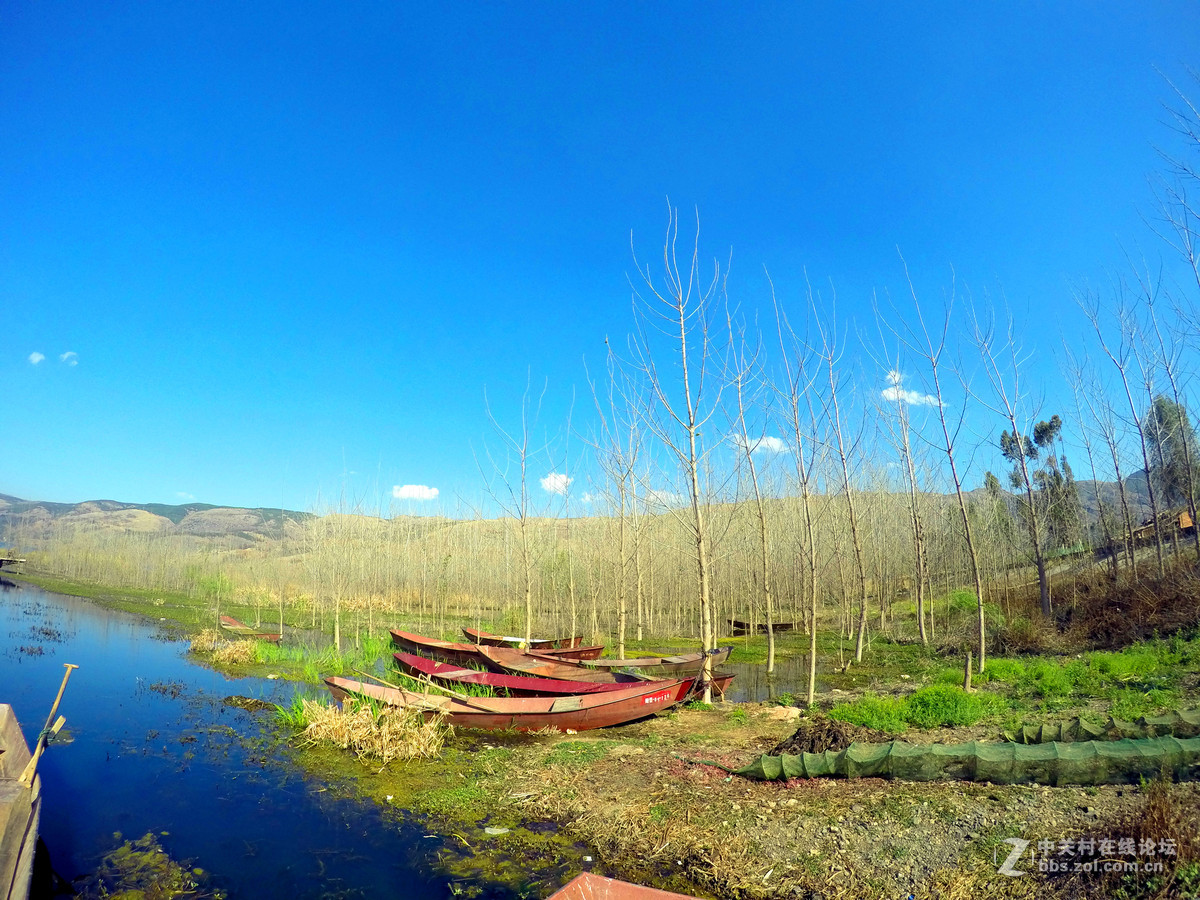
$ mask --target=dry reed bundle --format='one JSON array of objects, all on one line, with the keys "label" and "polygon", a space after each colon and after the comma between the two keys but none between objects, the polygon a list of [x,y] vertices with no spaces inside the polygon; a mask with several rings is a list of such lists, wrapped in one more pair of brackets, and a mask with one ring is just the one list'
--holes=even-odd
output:
[{"label": "dry reed bundle", "polygon": [[255,650],[252,641],[235,640],[236,641],[220,641],[212,651],[212,658],[214,662],[225,665],[236,664],[245,664],[253,662],[255,658]]},{"label": "dry reed bundle", "polygon": [[376,759],[385,762],[433,757],[439,754],[446,738],[452,732],[441,716],[426,717],[421,711],[408,708],[377,710],[370,705],[347,700],[344,711],[306,698],[303,702],[304,717],[308,724],[302,736],[307,744],[330,743],[342,749],[352,750],[358,757]]},{"label": "dry reed bundle", "polygon": [[210,628],[203,630],[192,638],[189,648],[190,652],[199,653],[212,653],[222,641],[221,633],[216,629]]}]

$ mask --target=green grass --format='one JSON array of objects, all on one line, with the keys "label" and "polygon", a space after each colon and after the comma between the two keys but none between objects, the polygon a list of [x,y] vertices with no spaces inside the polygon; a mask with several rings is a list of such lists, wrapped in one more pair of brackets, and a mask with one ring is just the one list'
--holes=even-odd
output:
[{"label": "green grass", "polygon": [[889,733],[903,733],[910,725],[920,728],[972,725],[987,716],[1002,712],[1007,704],[997,695],[981,692],[967,693],[958,686],[940,683],[927,686],[902,699],[867,695],[853,702],[837,706],[829,713],[832,718]]},{"label": "green grass", "polygon": [[562,765],[570,767],[590,765],[605,757],[608,753],[619,742],[610,740],[599,741],[567,741],[558,743],[546,756],[546,765]]}]

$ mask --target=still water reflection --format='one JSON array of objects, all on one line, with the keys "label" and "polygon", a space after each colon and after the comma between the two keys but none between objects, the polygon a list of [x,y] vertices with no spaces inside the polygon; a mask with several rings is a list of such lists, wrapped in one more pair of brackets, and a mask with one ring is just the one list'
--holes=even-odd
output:
[{"label": "still water reflection", "polygon": [[[437,875],[429,860],[440,842],[428,839],[417,825],[385,815],[375,804],[338,797],[284,762],[271,725],[262,716],[224,705],[223,698],[234,694],[287,704],[295,686],[262,678],[229,678],[188,661],[185,646],[150,622],[0,578],[0,701],[12,703],[31,745],[50,708],[68,662],[81,666],[72,676],[61,707],[74,743],[51,746],[41,765],[45,803],[41,827],[55,870],[68,879],[94,870],[101,856],[114,848],[114,831],[133,839],[149,832],[168,832],[162,840],[169,854],[210,870],[215,885],[240,898],[394,897],[445,898],[450,894],[448,877]],[[484,885],[478,896],[501,898],[516,895]]]}]

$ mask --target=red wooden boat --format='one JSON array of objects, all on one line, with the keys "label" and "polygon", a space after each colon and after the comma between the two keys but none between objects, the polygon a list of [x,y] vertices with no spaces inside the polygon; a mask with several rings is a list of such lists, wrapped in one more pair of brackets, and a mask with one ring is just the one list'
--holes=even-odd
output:
[{"label": "red wooden boat", "polygon": [[585,871],[549,897],[548,900],[696,900],[692,897],[604,877]]},{"label": "red wooden boat", "polygon": [[580,731],[627,723],[672,707],[689,696],[690,681],[648,682],[630,686],[625,690],[559,697],[457,698],[410,692],[338,676],[329,676],[323,680],[338,703],[352,696],[375,701],[402,708],[415,708],[429,716],[444,715],[446,723],[459,727],[487,730],[534,731],[549,727],[564,731]]},{"label": "red wooden boat", "polygon": [[596,646],[553,649],[536,649],[532,651],[543,655],[562,660],[575,661],[593,660],[599,658],[604,649],[603,645]]},{"label": "red wooden boat", "polygon": [[[634,671],[647,675],[676,677],[698,673],[704,667],[705,651],[691,653],[668,657],[653,657],[630,659],[607,659],[581,660],[577,663],[582,667],[602,671]],[[714,668],[724,662],[729,656],[732,650],[732,645],[716,649],[709,654]],[[532,652],[531,656],[540,658],[553,659],[544,654]]]},{"label": "red wooden boat", "polygon": [[494,646],[501,646],[519,649],[530,649],[542,650],[578,648],[582,646],[582,636],[548,639],[533,638],[528,643],[527,648],[525,640],[520,637],[499,635],[478,629],[463,627],[461,632],[473,643]]},{"label": "red wooden boat", "polygon": [[282,638],[281,633],[264,632],[243,623],[235,618],[228,616],[220,616],[220,624],[223,630],[234,635],[245,637],[250,637],[274,643],[278,643]]},{"label": "red wooden boat", "polygon": [[[585,664],[566,661],[559,661],[540,653],[528,654],[508,648],[490,647],[480,647],[479,652],[491,669],[496,673],[530,676],[538,678],[581,683],[627,683],[635,681],[654,680],[654,674],[644,674],[643,670],[631,671],[609,671],[591,668]],[[726,673],[712,673],[713,692],[721,697],[734,675]],[[691,673],[667,676],[695,678],[700,672],[702,663]]]},{"label": "red wooden boat", "polygon": [[482,668],[486,665],[479,653],[480,646],[446,641],[397,630],[390,631],[393,644],[399,650],[436,660],[461,666],[473,666]]},{"label": "red wooden boat", "polygon": [[534,676],[543,678],[596,683],[630,682],[648,680],[635,674],[592,669],[578,663],[540,654],[529,654],[509,648],[481,646],[476,649],[491,670],[502,673]]},{"label": "red wooden boat", "polygon": [[594,683],[559,680],[520,675],[506,674],[461,667],[432,660],[409,653],[395,652],[394,656],[398,668],[411,677],[418,678],[422,677],[451,686],[466,684],[486,685],[505,692],[510,696],[541,696],[583,694],[626,689],[633,684],[643,684],[644,680],[631,677],[626,682]]},{"label": "red wooden boat", "polygon": [[[543,696],[581,694],[625,689],[632,684],[645,682],[633,675],[628,682],[592,683],[486,672],[438,662],[411,654],[396,652],[394,656],[398,669],[413,678],[425,677],[437,683],[452,686],[464,684],[485,684],[510,696]],[[720,697],[734,677],[733,673],[713,673],[713,693]]]}]

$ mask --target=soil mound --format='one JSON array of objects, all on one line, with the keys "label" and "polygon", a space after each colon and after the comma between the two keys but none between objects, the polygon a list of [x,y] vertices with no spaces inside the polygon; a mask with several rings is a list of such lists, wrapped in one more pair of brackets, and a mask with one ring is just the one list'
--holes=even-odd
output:
[{"label": "soil mound", "polygon": [[795,733],[768,751],[767,755],[798,754],[805,752],[816,753],[832,750],[844,750],[854,742],[882,743],[894,739],[889,734],[822,716],[801,722]]}]

